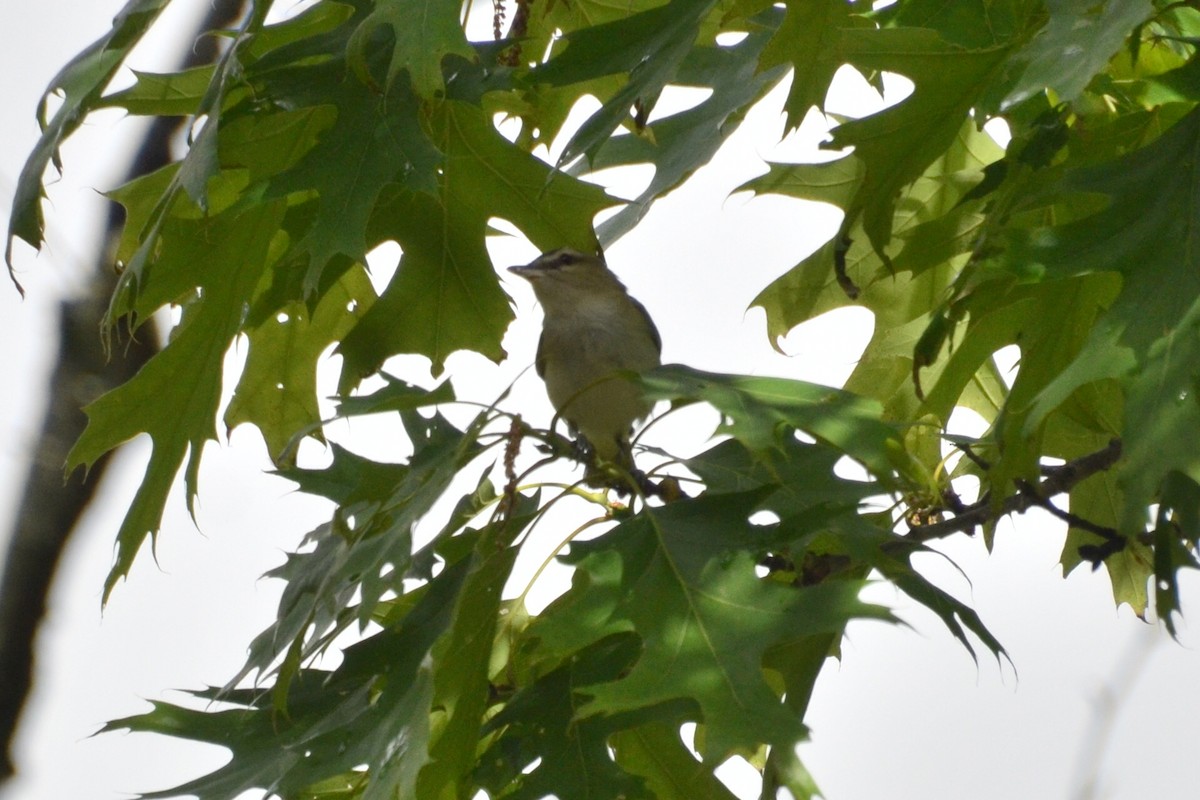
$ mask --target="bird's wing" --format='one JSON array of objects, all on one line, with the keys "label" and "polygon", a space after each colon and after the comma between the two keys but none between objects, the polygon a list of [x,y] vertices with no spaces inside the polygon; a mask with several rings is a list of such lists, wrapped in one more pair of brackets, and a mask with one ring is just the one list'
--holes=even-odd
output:
[{"label": "bird's wing", "polygon": [[[647,326],[657,352],[661,355],[662,349],[662,343],[660,334],[655,324],[643,304],[635,298],[629,297],[633,304],[642,317]],[[540,361],[540,347],[539,349],[539,363]],[[539,375],[541,373],[539,366]]]},{"label": "bird's wing", "polygon": [[546,368],[546,360],[545,347],[546,335],[544,329],[539,338],[538,346],[535,358],[535,366],[538,376],[544,379]]}]

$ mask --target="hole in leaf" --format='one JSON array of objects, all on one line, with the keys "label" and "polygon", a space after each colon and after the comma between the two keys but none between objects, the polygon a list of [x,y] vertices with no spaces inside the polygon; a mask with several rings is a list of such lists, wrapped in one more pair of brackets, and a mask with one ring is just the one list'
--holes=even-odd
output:
[{"label": "hole in leaf", "polygon": [[752,513],[748,518],[748,522],[752,525],[763,527],[778,524],[780,520],[779,516],[775,512],[764,509]]}]

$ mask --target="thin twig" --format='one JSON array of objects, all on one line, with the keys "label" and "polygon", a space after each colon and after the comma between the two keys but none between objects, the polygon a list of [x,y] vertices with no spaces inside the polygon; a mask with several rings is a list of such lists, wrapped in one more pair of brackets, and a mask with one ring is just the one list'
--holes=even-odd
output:
[{"label": "thin twig", "polygon": [[1021,492],[1033,500],[1034,504],[1046,510],[1050,513],[1074,527],[1091,532],[1107,540],[1121,539],[1120,534],[1113,528],[1097,524],[1054,505],[1048,498],[1042,497],[1036,488],[1028,482],[1022,479],[1017,479],[1016,484]]}]

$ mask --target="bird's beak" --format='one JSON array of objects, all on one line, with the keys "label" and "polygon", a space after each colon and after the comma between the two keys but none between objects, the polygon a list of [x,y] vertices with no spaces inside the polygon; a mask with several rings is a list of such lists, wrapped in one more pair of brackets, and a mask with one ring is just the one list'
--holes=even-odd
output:
[{"label": "bird's beak", "polygon": [[532,263],[530,264],[506,267],[508,271],[521,277],[531,281],[535,279],[539,276],[540,272]]}]

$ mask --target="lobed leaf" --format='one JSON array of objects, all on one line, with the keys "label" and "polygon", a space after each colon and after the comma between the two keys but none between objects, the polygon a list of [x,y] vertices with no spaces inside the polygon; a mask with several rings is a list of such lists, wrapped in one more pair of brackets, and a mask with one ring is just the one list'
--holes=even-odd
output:
[{"label": "lobed leaf", "polygon": [[[51,163],[61,169],[60,146],[84,121],[88,112],[97,104],[101,94],[128,54],[150,28],[169,0],[129,0],[114,18],[111,30],[76,56],[52,79],[39,104],[38,116],[42,134],[23,167],[17,183],[7,235],[5,256],[10,276],[18,287],[13,271],[12,250],[13,239],[19,237],[35,248],[40,248],[43,241],[44,220],[40,205],[44,195],[43,182],[46,170]],[[49,97],[58,92],[62,93],[63,101],[51,119],[46,118]]]},{"label": "lobed leaf", "polygon": [[646,511],[598,539],[573,545],[568,561],[585,575],[532,626],[530,635],[544,640],[544,646],[558,652],[571,641],[595,641],[630,630],[640,637],[643,651],[634,666],[618,680],[593,684],[582,689],[591,698],[578,712],[582,718],[631,712],[682,699],[693,702],[706,731],[701,750],[705,762],[718,762],[733,751],[749,751],[762,742],[790,748],[805,734],[800,720],[786,710],[762,675],[765,651],[784,642],[840,630],[853,617],[889,618],[885,610],[858,601],[861,582],[841,581],[797,589],[762,580],[754,574],[754,559],[742,548],[757,537],[745,519],[762,496],[762,491],[678,501],[658,510]]},{"label": "lobed leaf", "polygon": [[417,95],[431,99],[443,88],[442,61],[449,53],[473,59],[475,52],[468,43],[459,19],[462,7],[461,0],[378,0],[371,11],[355,30],[348,43],[347,61],[365,83],[370,84],[367,51],[369,42],[386,27],[393,41],[387,76],[387,88],[389,93],[396,88],[397,76],[407,71]]},{"label": "lobed leaf", "polygon": [[[162,278],[175,272],[177,285],[191,292],[182,324],[166,347],[152,358],[133,379],[87,406],[88,426],[68,455],[67,470],[91,465],[100,455],[144,432],[150,435],[154,446],[145,476],[119,532],[116,562],[105,583],[106,599],[118,579],[127,573],[144,540],[158,531],[166,498],[179,467],[187,455],[185,480],[189,509],[196,496],[201,451],[207,441],[216,438],[215,418],[219,404],[225,352],[241,327],[244,298],[251,295],[274,256],[271,245],[282,219],[282,204],[273,203],[239,214],[230,212],[181,229],[171,248],[162,253],[154,271]],[[199,273],[191,268],[198,263],[208,266]]]}]

